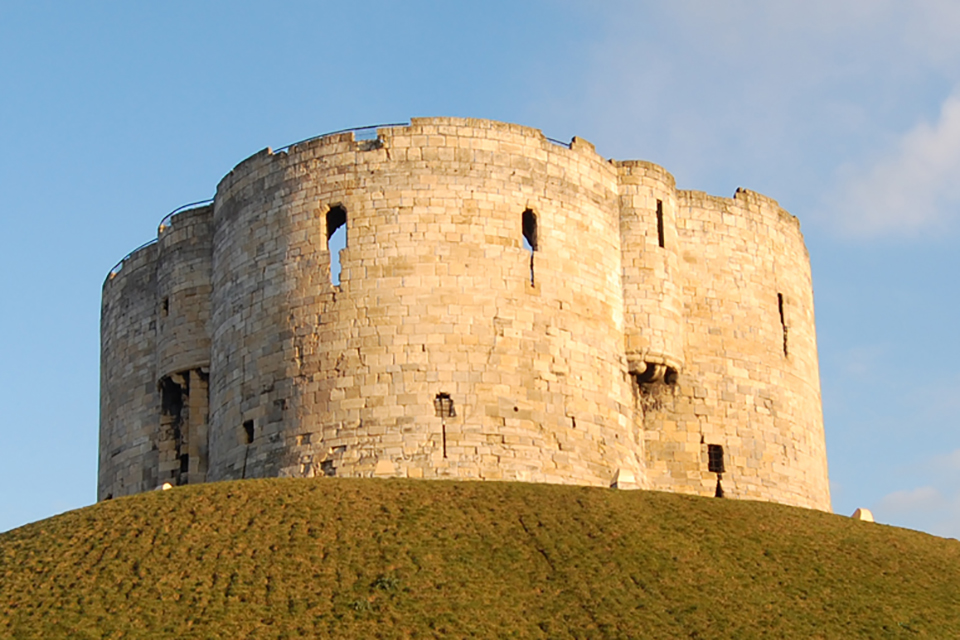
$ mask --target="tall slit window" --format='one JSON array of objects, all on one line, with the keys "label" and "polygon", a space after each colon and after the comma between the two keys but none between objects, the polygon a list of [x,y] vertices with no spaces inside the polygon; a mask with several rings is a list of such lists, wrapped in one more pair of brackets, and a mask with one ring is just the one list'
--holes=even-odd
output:
[{"label": "tall slit window", "polygon": [[665,246],[664,224],[663,209],[662,201],[658,199],[656,202],[656,213],[657,223],[658,241],[659,247],[664,248]]},{"label": "tall slit window", "polygon": [[538,227],[536,215],[532,210],[528,209],[523,212],[522,221],[523,248],[530,252],[530,285],[535,284],[534,273],[534,255],[538,248]]},{"label": "tall slit window", "polygon": [[722,445],[708,444],[708,468],[710,472],[723,474],[725,471],[724,458],[724,454]]},{"label": "tall slit window", "polygon": [[347,246],[347,211],[340,205],[336,205],[327,212],[326,217],[327,246],[330,257],[330,269],[331,281],[333,285],[339,285],[342,266],[340,260],[340,251]]},{"label": "tall slit window", "polygon": [[778,301],[779,315],[782,332],[783,352],[784,356],[788,356],[788,329],[785,320],[784,299],[782,293],[777,293]]}]

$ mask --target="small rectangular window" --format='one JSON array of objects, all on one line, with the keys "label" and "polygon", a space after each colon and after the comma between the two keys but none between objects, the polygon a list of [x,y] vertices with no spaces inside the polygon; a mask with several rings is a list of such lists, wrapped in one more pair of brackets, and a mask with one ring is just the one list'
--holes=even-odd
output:
[{"label": "small rectangular window", "polygon": [[251,444],[254,439],[254,424],[253,420],[248,420],[243,423],[243,427],[245,434],[246,444]]},{"label": "small rectangular window", "polygon": [[436,416],[444,418],[447,417],[456,417],[453,400],[448,393],[441,393],[436,396],[434,403]]},{"label": "small rectangular window", "polygon": [[[434,403],[436,416],[444,419],[450,417],[455,417],[456,413],[454,407],[454,402],[448,393],[439,393],[435,398]],[[447,458],[447,441],[446,424],[444,420],[441,429],[442,453],[443,458]]]},{"label": "small rectangular window", "polygon": [[720,445],[709,444],[708,447],[708,468],[711,473],[725,473],[723,447]]}]

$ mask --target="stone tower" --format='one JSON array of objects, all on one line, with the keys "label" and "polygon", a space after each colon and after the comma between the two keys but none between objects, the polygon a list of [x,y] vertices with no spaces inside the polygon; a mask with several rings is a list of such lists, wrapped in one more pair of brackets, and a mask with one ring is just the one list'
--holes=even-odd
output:
[{"label": "stone tower", "polygon": [[[220,182],[214,201],[179,212],[162,223],[157,240],[133,252],[110,273],[103,287],[99,499],[149,490],[163,482],[178,484],[267,476],[355,476],[492,479],[630,487],[773,501],[821,509],[830,509],[809,260],[797,220],[769,198],[741,189],[730,199],[676,189],[672,175],[650,162],[605,160],[583,139],[560,145],[533,128],[481,120],[418,117],[408,125],[379,128],[374,138],[358,139],[353,132],[325,135],[276,152],[267,149],[243,161]],[[346,244],[335,261],[331,242],[346,230]]]}]

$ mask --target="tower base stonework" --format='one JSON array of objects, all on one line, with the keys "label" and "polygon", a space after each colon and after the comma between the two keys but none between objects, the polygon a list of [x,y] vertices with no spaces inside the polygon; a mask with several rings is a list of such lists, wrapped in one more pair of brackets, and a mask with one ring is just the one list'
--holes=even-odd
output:
[{"label": "tower base stonework", "polygon": [[220,182],[214,200],[177,213],[163,222],[156,242],[134,251],[109,274],[103,287],[99,499],[149,490],[161,485],[273,476],[350,476],[483,479],[644,488],[714,496],[756,499],[830,510],[809,260],[797,220],[769,198],[741,189],[730,199],[676,189],[672,175],[650,162],[604,160],[586,140],[557,145],[535,129],[484,120],[421,117],[404,126],[382,127],[368,140],[349,132],[320,136],[275,153],[267,149],[243,161]]}]

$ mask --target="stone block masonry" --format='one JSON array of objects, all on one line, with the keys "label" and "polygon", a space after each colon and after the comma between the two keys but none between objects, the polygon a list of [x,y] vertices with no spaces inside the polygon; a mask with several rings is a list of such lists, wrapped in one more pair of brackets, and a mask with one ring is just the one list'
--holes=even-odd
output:
[{"label": "stone block masonry", "polygon": [[[213,203],[175,214],[161,229],[157,242],[132,253],[103,285],[99,499],[148,490],[160,485],[272,476],[360,476],[510,480],[640,488],[771,501],[830,510],[809,262],[797,221],[769,198],[741,189],[730,199],[676,189],[672,175],[647,161],[605,161],[586,140],[558,146],[533,128],[481,120],[419,117],[409,125],[380,128],[373,140],[357,140],[352,132],[319,137],[277,153],[267,149],[239,164],[219,184]],[[331,237],[346,230],[346,247],[339,251],[339,278],[332,272]]]}]

